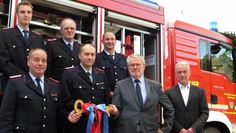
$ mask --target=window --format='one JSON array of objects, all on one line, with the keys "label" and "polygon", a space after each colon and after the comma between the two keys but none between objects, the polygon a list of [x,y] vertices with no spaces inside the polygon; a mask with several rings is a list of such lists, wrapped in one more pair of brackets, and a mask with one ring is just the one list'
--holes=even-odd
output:
[{"label": "window", "polygon": [[4,2],[4,0],[2,1],[0,0],[0,32],[2,28],[6,28],[7,26],[8,18],[9,12],[8,14],[9,8],[9,1],[5,0]]},{"label": "window", "polygon": [[227,48],[223,46],[215,44],[211,44],[211,57],[212,71],[215,72],[223,74],[228,77],[229,80],[234,81],[234,80],[233,76],[234,77],[233,73],[234,69],[233,64],[232,49]]},{"label": "window", "polygon": [[209,42],[202,40],[201,39],[199,43],[200,43],[199,47],[200,45],[200,61],[201,69],[206,70],[210,70],[210,65],[208,64],[210,64],[209,60],[210,62],[209,54],[208,50],[209,52],[209,47],[207,43]]},{"label": "window", "polygon": [[235,82],[234,67],[233,59],[232,54],[232,47],[231,47],[227,44],[222,44],[224,43],[217,44],[211,43],[205,40],[201,40],[199,41],[200,57],[200,63],[201,69],[206,70],[212,72],[219,73],[224,75],[231,81]]}]

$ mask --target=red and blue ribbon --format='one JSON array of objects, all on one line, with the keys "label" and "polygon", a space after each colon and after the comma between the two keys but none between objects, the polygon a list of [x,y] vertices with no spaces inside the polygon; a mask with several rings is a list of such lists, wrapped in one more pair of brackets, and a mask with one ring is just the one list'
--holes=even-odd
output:
[{"label": "red and blue ribbon", "polygon": [[[87,124],[86,133],[108,133],[109,128],[108,121],[109,114],[108,111],[108,107],[104,104],[95,105],[89,102],[90,103],[84,103],[80,100],[77,100],[75,103],[75,109],[78,113],[78,111],[84,112],[82,113],[88,113],[89,115]],[[102,117],[103,119],[103,132],[101,132],[101,127]],[[77,107],[78,103],[80,103],[82,109],[80,110]]]}]

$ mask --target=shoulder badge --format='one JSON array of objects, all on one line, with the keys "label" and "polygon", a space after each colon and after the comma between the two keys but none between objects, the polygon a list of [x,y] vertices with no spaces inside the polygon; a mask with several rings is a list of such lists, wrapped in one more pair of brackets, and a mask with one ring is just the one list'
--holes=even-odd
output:
[{"label": "shoulder badge", "polygon": [[47,39],[48,42],[54,41],[58,39],[55,38],[51,38],[53,39]]},{"label": "shoulder badge", "polygon": [[105,71],[99,68],[95,68],[96,70],[104,72],[102,71]]},{"label": "shoulder badge", "polygon": [[69,67],[65,67],[66,70],[74,68],[74,65],[73,65]]},{"label": "shoulder badge", "polygon": [[14,75],[9,77],[11,79],[22,77],[24,76],[22,75]]},{"label": "shoulder badge", "polygon": [[59,83],[59,81],[50,77],[51,78],[47,78],[51,81],[54,82]]},{"label": "shoulder badge", "polygon": [[6,28],[2,28],[2,31],[9,30],[7,29],[12,29],[12,27],[4,27]]}]

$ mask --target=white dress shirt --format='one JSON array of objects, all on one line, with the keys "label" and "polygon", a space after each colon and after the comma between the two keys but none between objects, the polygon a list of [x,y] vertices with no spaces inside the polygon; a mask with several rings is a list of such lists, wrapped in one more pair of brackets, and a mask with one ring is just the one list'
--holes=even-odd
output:
[{"label": "white dress shirt", "polygon": [[187,104],[189,96],[190,88],[190,84],[186,85],[188,86],[183,86],[182,84],[178,83],[178,85],[180,89],[180,91],[182,95],[182,97],[184,101],[185,106],[187,106]]}]

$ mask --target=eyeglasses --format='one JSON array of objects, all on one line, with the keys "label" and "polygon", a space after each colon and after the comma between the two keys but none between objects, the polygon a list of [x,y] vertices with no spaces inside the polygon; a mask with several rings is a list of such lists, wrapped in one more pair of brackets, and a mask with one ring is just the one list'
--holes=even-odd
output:
[{"label": "eyeglasses", "polygon": [[64,30],[75,30],[77,28],[71,27],[63,27]]},{"label": "eyeglasses", "polygon": [[144,64],[129,64],[130,67],[140,67]]}]

